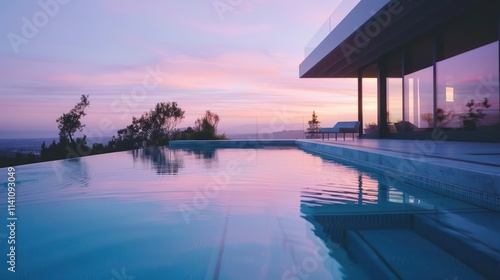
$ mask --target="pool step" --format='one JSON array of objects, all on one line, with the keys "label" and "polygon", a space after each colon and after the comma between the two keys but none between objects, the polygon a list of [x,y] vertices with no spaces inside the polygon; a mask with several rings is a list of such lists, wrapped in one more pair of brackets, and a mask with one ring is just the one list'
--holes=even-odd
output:
[{"label": "pool step", "polygon": [[375,274],[382,276],[376,278],[394,279],[485,279],[471,268],[441,248],[419,235],[415,231],[408,229],[385,229],[383,230],[369,230],[347,231],[347,246],[350,252],[356,261],[364,266]]},{"label": "pool step", "polygon": [[496,279],[500,273],[500,253],[495,249],[494,244],[489,244],[481,240],[481,236],[467,236],[450,227],[426,215],[416,215],[414,218],[414,227],[415,232],[433,243],[438,245],[443,249],[454,256],[462,262],[479,272],[486,277],[490,279]]},{"label": "pool step", "polygon": [[[411,228],[413,221],[413,213],[382,213],[378,214],[360,213],[350,213],[348,214],[340,213],[337,215],[313,215],[306,216],[304,218],[314,224],[318,224],[322,225],[323,235],[331,241],[337,243],[343,244],[345,241],[345,232],[352,230],[385,229],[392,229]],[[364,205],[362,206],[370,209],[370,207]]]},{"label": "pool step", "polygon": [[397,275],[393,269],[389,266],[387,264],[359,234],[357,231],[352,230],[346,232],[346,246],[349,252],[354,259],[359,265],[361,267],[368,272],[369,275],[374,275],[373,279],[386,279],[390,280],[395,279],[399,279]]}]

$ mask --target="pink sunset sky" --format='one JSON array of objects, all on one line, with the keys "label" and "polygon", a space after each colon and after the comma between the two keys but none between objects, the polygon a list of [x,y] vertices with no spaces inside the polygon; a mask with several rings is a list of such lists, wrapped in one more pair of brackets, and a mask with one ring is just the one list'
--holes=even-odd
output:
[{"label": "pink sunset sky", "polygon": [[207,109],[220,115],[219,132],[234,133],[254,133],[256,125],[269,131],[303,129],[315,109],[323,126],[333,126],[337,121],[357,119],[357,98],[356,79],[298,79],[298,66],[304,60],[304,47],[342,0],[289,1],[285,0],[208,0],[183,1],[147,0],[143,1],[121,0],[42,0],[38,1],[3,1],[0,5],[0,32],[3,36],[0,42],[0,120],[0,138],[58,137],[56,119],[75,105],[82,94],[89,94],[91,104],[84,119],[88,136],[111,135],[131,122],[132,116],[139,116],[159,102],[177,102],[185,112],[185,118],[179,127],[193,126],[195,120],[203,115]]}]

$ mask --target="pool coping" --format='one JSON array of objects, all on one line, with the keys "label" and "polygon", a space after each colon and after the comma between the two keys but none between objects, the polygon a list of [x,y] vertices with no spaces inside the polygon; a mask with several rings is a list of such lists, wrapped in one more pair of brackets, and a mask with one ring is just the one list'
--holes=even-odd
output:
[{"label": "pool coping", "polygon": [[313,140],[296,140],[262,139],[260,140],[192,140],[172,141],[169,146],[172,149],[203,149],[232,148],[251,149],[278,146],[295,147],[349,164],[378,171],[385,175],[386,182],[390,185],[399,182],[407,183],[460,200],[465,201],[495,211],[500,211],[500,170],[497,166],[484,165],[477,163],[467,162],[455,159],[430,156],[423,154],[419,155],[408,153],[371,148],[336,144],[332,142],[321,142]]}]

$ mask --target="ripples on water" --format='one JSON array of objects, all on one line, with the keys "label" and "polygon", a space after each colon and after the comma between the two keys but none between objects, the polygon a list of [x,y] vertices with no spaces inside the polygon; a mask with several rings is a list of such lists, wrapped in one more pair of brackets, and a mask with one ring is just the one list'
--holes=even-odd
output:
[{"label": "ripples on water", "polygon": [[[314,270],[307,273],[312,279],[329,279],[342,277],[363,278],[363,274],[340,247],[318,234],[318,225],[309,213],[326,205],[376,205],[380,200],[400,203],[410,198],[403,191],[382,185],[377,175],[320,158],[294,148],[270,149],[169,150],[163,147],[22,166],[17,168],[18,258],[18,272],[14,278],[4,270],[0,272],[1,279],[112,279],[123,272],[138,279],[212,279],[217,276],[221,279],[281,279],[296,265],[301,265],[305,259],[321,255]],[[6,218],[6,191],[0,197],[1,217]],[[1,252],[7,252],[6,243],[1,243]]]}]

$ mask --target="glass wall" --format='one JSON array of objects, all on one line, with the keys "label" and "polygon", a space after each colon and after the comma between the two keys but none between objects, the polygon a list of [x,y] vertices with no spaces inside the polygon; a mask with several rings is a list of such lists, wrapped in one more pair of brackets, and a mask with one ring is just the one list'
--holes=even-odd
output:
[{"label": "glass wall", "polygon": [[390,133],[397,133],[396,123],[402,123],[403,119],[403,72],[402,68],[403,50],[396,51],[387,58],[387,76],[386,80],[387,86],[387,123],[388,127],[387,131]]},{"label": "glass wall", "polygon": [[494,129],[500,125],[499,106],[499,43],[497,41],[439,62],[437,64],[437,97],[436,122],[437,126],[454,130],[465,130],[463,131]]},{"label": "glass wall", "polygon": [[376,64],[373,64],[363,70],[362,75],[362,91],[363,96],[362,101],[362,106],[363,122],[364,134],[373,135],[378,135],[379,130],[378,127],[378,107],[377,84],[377,77],[378,69]]},{"label": "glass wall", "polygon": [[378,134],[378,111],[377,100],[378,102],[377,93],[377,78],[363,78],[363,98],[362,102],[363,110],[363,126],[365,134]]},{"label": "glass wall", "polygon": [[387,78],[387,101],[388,121],[389,133],[395,133],[397,132],[395,124],[400,124],[403,120],[403,98],[402,100],[403,92],[403,87],[402,78]]},{"label": "glass wall", "polygon": [[402,130],[406,132],[419,131],[425,131],[433,128],[433,105],[434,101],[433,94],[433,67],[427,67],[427,68],[405,75],[404,80],[404,122],[399,124],[398,131]]},{"label": "glass wall", "polygon": [[[435,127],[460,133],[449,133],[450,137],[459,140],[470,140],[472,136],[496,140],[500,132],[500,86],[499,53],[500,49],[498,15],[495,11],[486,11],[486,6],[474,12],[464,14],[432,31],[418,36],[397,49],[392,49],[378,58],[377,64],[373,64],[363,69],[363,112],[363,126],[366,134],[375,133],[382,137],[397,138],[408,138],[412,135],[389,135],[385,133],[416,132],[431,132]],[[377,107],[377,77],[384,77],[386,84],[380,84],[382,108]],[[380,125],[385,123],[385,119],[379,119],[387,113],[387,128],[379,129]],[[469,133],[465,131],[484,131],[477,133]]]}]

